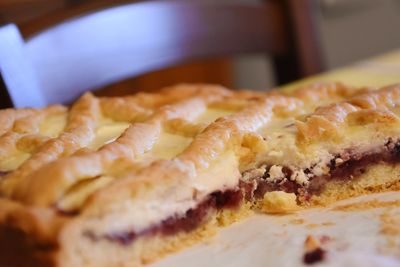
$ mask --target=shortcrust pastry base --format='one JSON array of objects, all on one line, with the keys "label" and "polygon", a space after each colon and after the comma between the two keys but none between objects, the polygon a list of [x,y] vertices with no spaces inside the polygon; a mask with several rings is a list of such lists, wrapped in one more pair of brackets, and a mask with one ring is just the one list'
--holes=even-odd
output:
[{"label": "shortcrust pastry base", "polygon": [[375,193],[400,190],[400,165],[382,164],[374,165],[367,167],[365,173],[364,173],[353,180],[347,181],[336,181],[328,183],[325,188],[319,196],[313,196],[309,202],[301,201],[304,205],[312,205],[325,206],[333,203],[337,201],[353,197]]},{"label": "shortcrust pastry base", "polygon": [[119,245],[107,240],[100,240],[95,242],[82,236],[77,240],[69,240],[61,250],[55,245],[44,246],[38,249],[34,247],[34,240],[29,240],[27,235],[18,230],[4,227],[0,227],[0,254],[1,264],[12,264],[11,267],[30,267],[34,266],[47,267],[55,266],[60,267],[80,266],[81,267],[106,267],[113,266],[124,267],[141,266],[155,261],[169,254],[183,249],[205,240],[209,239],[216,234],[219,227],[227,226],[233,223],[250,216],[253,212],[249,203],[243,203],[235,209],[226,209],[212,214],[207,222],[194,230],[189,232],[182,232],[172,235],[157,235],[143,236],[136,239],[128,245]]}]

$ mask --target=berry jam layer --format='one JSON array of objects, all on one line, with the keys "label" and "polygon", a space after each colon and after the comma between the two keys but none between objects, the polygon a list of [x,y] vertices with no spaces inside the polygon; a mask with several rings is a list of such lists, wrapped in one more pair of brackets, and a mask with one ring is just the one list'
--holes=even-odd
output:
[{"label": "berry jam layer", "polygon": [[159,234],[164,235],[172,235],[181,232],[190,232],[205,224],[215,212],[225,209],[235,209],[239,207],[243,199],[242,191],[237,189],[238,190],[229,190],[222,192],[218,191],[211,194],[202,202],[196,207],[187,211],[183,216],[173,216],[163,221],[159,224],[140,232],[131,231],[111,233],[102,235],[98,235],[90,231],[85,232],[84,235],[90,239],[96,241],[104,239],[110,241],[115,242],[121,245],[130,245],[137,238],[142,236],[157,235]]},{"label": "berry jam layer", "polygon": [[[283,178],[271,182],[269,173],[271,166],[263,165],[264,171],[257,171],[263,175],[257,175],[257,173],[248,179],[240,181],[242,190],[243,189],[246,200],[258,199],[263,197],[265,193],[273,191],[284,191],[288,193],[293,193],[305,196],[305,199],[309,199],[313,195],[319,195],[324,189],[327,184],[332,181],[349,181],[355,179],[366,172],[368,167],[380,164],[395,165],[400,163],[400,142],[396,141],[388,140],[382,148],[369,153],[352,153],[350,149],[341,154],[334,157],[327,166],[328,171],[327,174],[316,176],[310,175],[307,185],[301,184],[292,179],[292,170],[287,166],[282,167]],[[312,170],[306,169],[302,172],[307,175],[311,173]]]},{"label": "berry jam layer", "polygon": [[[245,172],[242,179],[240,180],[238,188],[230,190],[214,192],[196,207],[187,211],[183,216],[172,216],[158,224],[139,232],[133,231],[117,232],[99,235],[94,232],[88,231],[83,234],[92,241],[105,240],[117,243],[124,246],[129,245],[139,237],[143,236],[162,235],[171,235],[181,232],[190,232],[209,221],[210,217],[217,212],[226,209],[235,209],[239,207],[244,200],[251,201],[263,198],[265,193],[273,191],[283,191],[303,196],[307,199],[322,192],[327,183],[334,181],[346,181],[354,179],[363,174],[369,166],[382,163],[394,165],[400,163],[400,142],[394,142],[390,140],[378,151],[367,153],[352,153],[348,150],[340,155],[336,155],[328,164],[328,170],[327,174],[318,176],[311,176],[306,186],[290,179],[293,173],[289,167],[282,167],[282,172],[284,176],[281,180],[271,181],[269,175],[271,166],[263,165],[263,171],[258,171],[262,168],[257,169],[250,178]],[[302,171],[308,175],[311,171],[307,169]]]}]

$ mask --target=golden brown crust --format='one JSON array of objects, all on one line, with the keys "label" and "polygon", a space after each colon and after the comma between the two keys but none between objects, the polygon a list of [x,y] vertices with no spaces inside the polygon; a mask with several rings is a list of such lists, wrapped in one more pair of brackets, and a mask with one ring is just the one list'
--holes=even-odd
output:
[{"label": "golden brown crust", "polygon": [[300,139],[308,141],[313,140],[318,140],[322,135],[336,136],[341,130],[348,122],[347,118],[351,115],[363,118],[365,118],[364,121],[359,121],[359,124],[368,122],[374,123],[389,123],[398,122],[399,118],[390,111],[400,104],[400,86],[395,85],[383,88],[377,91],[356,95],[348,100],[322,107],[317,108],[317,110],[306,118],[305,122],[300,121],[296,121],[296,126],[298,130],[298,136]]},{"label": "golden brown crust", "polygon": [[[155,258],[145,247],[156,246],[159,252],[166,252],[181,238],[163,237],[154,245],[158,237],[145,237],[136,243],[134,252],[129,252],[104,240],[97,244],[84,236],[85,231],[90,229],[102,235],[132,229],[140,231],[167,219],[173,214],[183,214],[197,205],[212,193],[237,188],[243,172],[262,166],[256,174],[269,172],[268,181],[282,182],[282,167],[291,168],[292,176],[285,178],[306,187],[315,175],[322,175],[338,149],[356,148],[363,152],[372,148],[368,144],[376,143],[373,149],[383,145],[389,138],[400,139],[399,122],[397,107],[400,103],[400,86],[392,86],[376,90],[369,88],[352,88],[339,83],[324,83],[301,88],[289,94],[280,92],[258,93],[247,91],[230,91],[215,85],[179,85],[163,89],[154,94],[142,93],[133,96],[110,98],[98,98],[86,93],[70,109],[60,106],[38,109],[0,110],[0,172],[6,172],[0,179],[0,239],[3,242],[7,233],[23,236],[34,248],[48,246],[48,251],[39,253],[39,261],[45,261],[51,266],[77,266],[83,263],[73,258],[99,263],[97,259],[91,259],[95,252],[83,256],[73,244],[80,243],[80,249],[85,252],[90,248],[96,251],[109,250],[121,256],[120,260],[104,259],[104,264],[116,266],[126,259],[138,264]],[[354,183],[346,189],[349,195],[363,194],[372,187]],[[334,183],[318,198],[313,198],[314,203],[323,203],[335,195]],[[376,191],[390,189],[389,182],[375,181]],[[395,185],[400,172],[394,168],[389,176]],[[312,175],[304,174],[303,169],[314,168]],[[54,122],[66,121],[50,131]],[[294,208],[295,199],[291,197],[289,208]],[[27,250],[36,250],[28,245]]]},{"label": "golden brown crust", "polygon": [[98,101],[89,94],[85,94],[81,99],[76,102],[71,109],[66,127],[64,132],[60,134],[57,138],[51,139],[40,147],[41,148],[17,169],[9,174],[4,180],[2,187],[3,194],[17,197],[19,193],[18,192],[20,187],[25,187],[27,177],[44,165],[60,157],[67,156],[88,144],[94,136],[94,127],[96,122],[99,118],[99,112]]}]

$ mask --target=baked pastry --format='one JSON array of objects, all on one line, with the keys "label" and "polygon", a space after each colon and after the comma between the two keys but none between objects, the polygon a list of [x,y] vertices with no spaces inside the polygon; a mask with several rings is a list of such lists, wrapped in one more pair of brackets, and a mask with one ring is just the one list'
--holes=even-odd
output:
[{"label": "baked pastry", "polygon": [[181,248],[206,235],[216,226],[230,223],[253,210],[268,212],[286,212],[310,205],[325,204],[345,197],[400,188],[400,122],[399,118],[400,86],[389,86],[382,89],[349,87],[339,83],[324,83],[301,88],[289,93],[274,91],[259,93],[247,91],[231,91],[214,85],[178,85],[153,94],[141,93],[132,96],[109,98],[100,98],[87,93],[70,107],[52,106],[42,109],[12,109],[0,111],[0,265],[21,266],[109,266],[135,266],[152,261],[171,251]]}]

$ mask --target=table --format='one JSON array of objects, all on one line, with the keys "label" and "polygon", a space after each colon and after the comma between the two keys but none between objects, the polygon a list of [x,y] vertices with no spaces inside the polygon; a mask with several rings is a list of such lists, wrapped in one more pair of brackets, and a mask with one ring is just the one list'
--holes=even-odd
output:
[{"label": "table", "polygon": [[291,90],[299,86],[305,85],[313,82],[324,81],[340,81],[353,86],[374,86],[378,87],[395,83],[400,83],[400,49],[389,52],[382,55],[373,57],[347,66],[304,79],[282,86],[282,90]]}]

